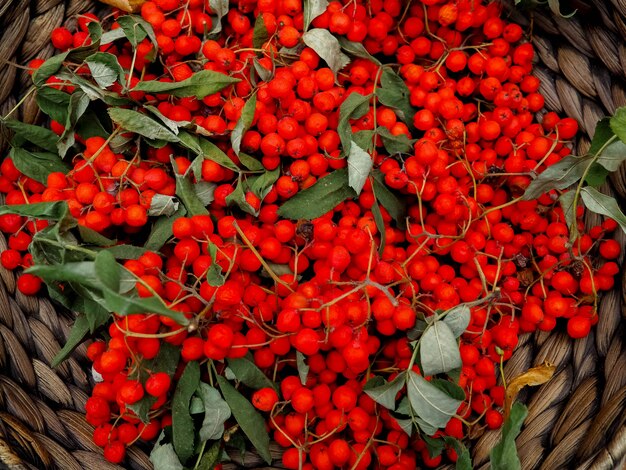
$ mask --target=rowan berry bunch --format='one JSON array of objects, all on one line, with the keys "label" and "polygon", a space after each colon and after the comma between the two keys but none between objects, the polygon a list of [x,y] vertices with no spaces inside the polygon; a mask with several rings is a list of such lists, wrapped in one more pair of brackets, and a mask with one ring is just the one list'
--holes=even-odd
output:
[{"label": "rowan berry bunch", "polygon": [[459,0],[381,1],[258,0],[254,1],[154,0],[143,4],[140,16],[115,14],[102,22],[90,14],[80,15],[76,32],[57,27],[51,41],[62,55],[31,62],[38,104],[51,119],[50,130],[7,120],[16,135],[12,152],[0,165],[0,191],[5,194],[0,229],[11,236],[0,260],[6,269],[30,268],[16,282],[25,295],[36,295],[44,279],[53,298],[81,313],[65,355],[87,334],[101,327],[107,334],[87,347],[97,381],[86,406],[87,421],[94,426],[94,441],[110,462],[123,462],[127,447],[139,440],[156,442],[152,459],[172,458],[199,469],[216,466],[229,441],[243,434],[267,460],[269,437],[285,449],[281,461],[286,468],[415,469],[468,458],[460,441],[477,430],[502,426],[505,389],[500,371],[523,333],[565,328],[572,338],[585,337],[597,320],[597,293],[612,289],[621,247],[611,238],[618,225],[612,218],[586,232],[582,220],[587,187],[545,186],[551,172],[573,159],[568,143],[579,131],[576,121],[549,113],[535,119],[545,104],[532,71],[533,49],[519,26],[503,21],[498,3]]}]

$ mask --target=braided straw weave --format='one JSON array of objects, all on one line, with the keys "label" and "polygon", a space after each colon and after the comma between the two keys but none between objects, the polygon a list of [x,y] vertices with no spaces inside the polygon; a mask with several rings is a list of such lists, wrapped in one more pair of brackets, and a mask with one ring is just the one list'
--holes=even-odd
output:
[{"label": "braided straw weave", "polygon": [[[505,376],[509,379],[547,360],[558,366],[553,380],[520,397],[528,404],[529,414],[517,442],[523,470],[573,468],[606,470],[626,467],[626,355],[623,306],[626,302],[626,278],[600,302],[600,321],[592,334],[583,340],[572,341],[563,333],[539,333],[522,337],[515,353],[505,366]],[[41,470],[45,468],[118,470],[122,468],[104,461],[101,450],[91,442],[92,428],[84,421],[83,410],[92,381],[84,346],[79,347],[70,359],[55,369],[50,369],[51,360],[64,342],[71,327],[72,315],[58,308],[47,299],[22,296],[16,289],[14,274],[0,267],[0,468]],[[537,75],[541,80],[547,108],[577,118],[585,135],[576,142],[579,154],[587,149],[597,121],[626,103],[626,0],[562,2],[579,9],[572,19],[563,19],[544,9],[531,15],[512,9],[513,0],[506,0],[511,19],[532,30],[532,39],[538,53]],[[89,9],[91,0],[2,0],[0,6],[0,114],[4,115],[14,108],[30,85],[28,74],[12,64],[25,64],[34,57],[48,58],[53,52],[48,39],[53,28],[74,20],[76,14]],[[490,431],[482,434],[471,447],[476,468],[488,468],[489,451],[499,438],[499,433]],[[622,200],[626,199],[626,167],[622,167],[602,189]],[[30,123],[37,121],[39,114],[34,100],[28,98],[12,116]],[[131,448],[128,460],[131,469],[152,469],[145,449]],[[260,459],[252,454],[224,468],[262,467]],[[7,137],[0,134],[0,152],[7,148]],[[587,224],[597,224],[598,218],[588,213]],[[0,233],[0,250],[6,249],[6,239]],[[615,236],[626,247],[626,237],[620,232]],[[279,449],[273,448],[274,458],[280,454]]]}]

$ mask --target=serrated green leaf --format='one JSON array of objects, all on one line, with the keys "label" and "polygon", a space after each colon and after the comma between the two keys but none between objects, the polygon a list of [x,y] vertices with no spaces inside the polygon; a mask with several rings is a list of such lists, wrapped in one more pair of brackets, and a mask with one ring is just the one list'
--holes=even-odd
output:
[{"label": "serrated green leaf", "polygon": [[357,196],[353,189],[348,186],[348,173],[347,169],[340,169],[320,179],[312,186],[298,193],[281,205],[278,211],[279,216],[291,219],[303,219],[312,220],[335,208],[339,204],[347,199]]},{"label": "serrated green leaf", "polygon": [[404,154],[408,154],[412,153],[414,140],[410,140],[405,134],[393,135],[387,128],[380,126],[376,132],[381,138],[385,148],[390,155]]},{"label": "serrated green leaf", "polygon": [[429,382],[412,370],[407,372],[407,390],[410,403],[417,417],[421,418],[423,421],[434,428],[440,429],[445,427],[450,419],[455,415],[458,408],[462,402],[450,396]]},{"label": "serrated green leaf", "polygon": [[222,273],[222,269],[216,261],[217,257],[217,247],[213,242],[208,241],[207,248],[212,261],[207,272],[206,276],[207,282],[210,286],[217,287],[221,286],[225,283],[225,278]]},{"label": "serrated green leaf", "polygon": [[57,153],[57,144],[58,136],[54,132],[44,127],[25,123],[12,119],[7,119],[3,121],[5,126],[14,131],[14,135],[34,144],[41,148],[50,152]]},{"label": "serrated green leaf", "polygon": [[192,361],[187,364],[177,384],[175,392],[172,401],[172,435],[174,448],[181,462],[185,463],[193,454],[194,450],[195,434],[194,422],[189,412],[190,401],[193,394],[198,388],[200,381],[200,367],[196,361]]},{"label": "serrated green leaf", "polygon": [[280,168],[276,168],[275,170],[267,171],[258,177],[251,186],[251,190],[254,194],[258,196],[260,200],[263,200],[271,190],[274,184],[280,176]]},{"label": "serrated green leaf", "polygon": [[221,461],[222,451],[221,441],[213,443],[213,444],[203,455],[198,465],[197,466],[197,470],[214,470],[217,464]]},{"label": "serrated green leaf", "polygon": [[306,385],[310,368],[306,363],[305,357],[300,351],[296,351],[296,364],[299,377],[302,385]]},{"label": "serrated green leaf", "polygon": [[348,182],[350,187],[354,189],[357,195],[360,194],[368,178],[373,167],[373,159],[366,151],[361,148],[352,140],[347,161],[348,161]]},{"label": "serrated green leaf", "polygon": [[100,44],[96,41],[89,45],[76,48],[70,50],[56,55],[45,61],[32,75],[33,82],[38,88],[42,88],[48,78],[58,72],[66,61],[74,61],[78,63],[84,62],[85,58],[97,51]]},{"label": "serrated green leaf", "polygon": [[446,311],[442,320],[451,330],[455,338],[460,337],[465,331],[469,325],[471,318],[471,313],[470,308],[466,305],[458,305]]},{"label": "serrated green leaf", "polygon": [[399,228],[406,228],[406,202],[402,200],[395,194],[384,184],[382,174],[378,171],[372,172],[373,177],[372,184],[376,198],[389,214],[397,223]]},{"label": "serrated green leaf", "polygon": [[329,3],[328,0],[304,0],[303,3],[304,25],[303,31],[307,31],[312,21],[319,16],[325,12],[327,7]]},{"label": "serrated green leaf", "polygon": [[256,108],[256,100],[257,102],[256,94],[253,94],[246,102],[242,110],[241,115],[231,134],[231,141],[233,150],[237,156],[240,152],[242,138],[251,126],[253,121]]},{"label": "serrated green leaf", "polygon": [[[28,204],[10,205],[6,205],[0,206],[0,215],[10,214],[14,214],[41,219],[54,221],[58,221],[69,215],[69,209],[66,201],[55,201],[53,202],[44,202]],[[75,226],[75,223],[71,226]]]},{"label": "serrated green leaf", "polygon": [[147,37],[150,39],[154,46],[154,47],[158,49],[158,45],[154,31],[151,25],[141,17],[136,15],[125,15],[117,19],[117,22],[120,26],[129,42],[135,47]]},{"label": "serrated green leaf", "polygon": [[57,143],[57,151],[60,157],[64,157],[69,149],[75,142],[75,127],[79,120],[86,112],[90,103],[89,97],[83,91],[77,90],[70,97],[66,122],[64,124],[65,128]]},{"label": "serrated green leaf", "polygon": [[405,385],[405,377],[399,374],[395,379],[390,382],[380,385],[372,387],[368,387],[371,381],[368,381],[364,387],[363,390],[368,396],[381,405],[386,408],[393,411],[396,407],[396,397],[398,393]]},{"label": "serrated green leaf", "polygon": [[82,314],[77,316],[67,339],[62,349],[56,354],[51,363],[51,367],[55,368],[71,355],[72,352],[79,346],[90,331],[89,323],[85,315]]},{"label": "serrated green leaf", "polygon": [[221,149],[205,138],[193,135],[186,131],[180,131],[178,135],[180,140],[180,144],[196,153],[198,156],[192,163],[192,168],[195,176],[198,181],[201,179],[201,174],[202,160],[207,159],[213,161],[218,164],[235,172],[239,172],[239,168],[234,163]]},{"label": "serrated green leaf", "polygon": [[228,359],[228,364],[231,370],[234,374],[236,378],[247,386],[256,390],[263,388],[268,387],[278,390],[277,385],[268,378],[253,362],[246,358],[236,358],[234,359]]},{"label": "serrated green leaf", "polygon": [[347,54],[352,56],[369,60],[375,64],[380,66],[381,62],[370,54],[363,45],[362,43],[350,41],[344,36],[339,36],[338,40],[341,47]]},{"label": "serrated green leaf", "polygon": [[163,216],[157,219],[155,223],[153,224],[152,229],[144,246],[145,249],[152,251],[159,251],[163,246],[172,236],[172,225],[177,218],[185,216],[187,212],[183,206],[180,206],[176,212],[172,217],[167,217]]},{"label": "serrated green leaf", "polygon": [[252,41],[254,49],[261,49],[265,43],[269,40],[269,35],[262,15],[257,15],[256,18],[253,30],[253,37]]},{"label": "serrated green leaf", "polygon": [[606,195],[601,193],[595,188],[587,186],[587,187],[582,188],[580,195],[587,209],[595,213],[610,217],[617,222],[626,234],[626,216],[621,210],[615,198]]},{"label": "serrated green leaf", "polygon": [[626,159],[626,144],[621,141],[616,141],[606,147],[602,153],[599,156],[596,162],[610,172],[617,171]]},{"label": "serrated green leaf", "polygon": [[86,58],[85,62],[89,67],[92,77],[101,88],[106,88],[112,85],[117,81],[124,84],[125,74],[115,55],[104,52],[98,52]]},{"label": "serrated green leaf", "polygon": [[132,132],[150,139],[154,139],[163,140],[167,142],[178,142],[179,138],[170,130],[147,115],[133,110],[120,108],[110,108],[108,112],[111,119],[126,131]]},{"label": "serrated green leaf", "polygon": [[144,108],[149,111],[155,116],[173,133],[177,135],[179,134],[179,125],[190,124],[185,122],[180,122],[172,120],[163,115],[156,107],[149,105],[145,105]]},{"label": "serrated green leaf", "polygon": [[339,120],[337,126],[337,131],[341,140],[344,154],[348,154],[350,150],[350,146],[353,139],[352,134],[352,129],[350,123],[350,119],[359,119],[367,113],[370,107],[369,103],[372,95],[363,95],[353,92],[344,100],[339,109]]},{"label": "serrated green leaf", "polygon": [[56,121],[63,124],[67,118],[67,110],[69,103],[70,95],[66,92],[49,87],[42,87],[37,89],[36,96],[36,101],[39,108],[46,114]]},{"label": "serrated green leaf", "polygon": [[536,199],[553,189],[565,189],[581,179],[587,167],[591,162],[593,157],[589,156],[578,157],[576,156],[566,156],[565,158],[547,168],[530,183],[523,196],[523,200],[529,200]]},{"label": "serrated green leaf", "polygon": [[197,198],[204,206],[208,206],[214,199],[214,192],[217,184],[211,182],[201,181],[194,184],[193,187],[195,194]]},{"label": "serrated green leaf", "polygon": [[212,11],[216,16],[213,25],[212,29],[208,32],[211,37],[218,35],[222,30],[221,19],[228,13],[229,7],[229,0],[209,0],[209,5]]},{"label": "serrated green leaf", "polygon": [[257,412],[249,401],[242,395],[222,376],[218,376],[217,380],[223,395],[240,427],[253,445],[261,457],[270,465],[272,460],[269,448],[270,439],[266,429],[264,418]]},{"label": "serrated green leaf", "polygon": [[302,39],[305,44],[316,52],[319,57],[323,59],[336,76],[338,72],[350,63],[350,58],[341,51],[341,47],[336,37],[334,36],[326,29],[317,28],[308,31],[302,35]]},{"label": "serrated green leaf", "polygon": [[410,103],[410,92],[404,80],[392,70],[388,67],[384,67],[381,74],[380,87],[376,91],[376,95],[379,101],[386,106],[393,108],[403,122],[411,129],[413,128],[413,120],[416,110]]},{"label": "serrated green leaf", "polygon": [[377,199],[374,196],[374,202],[371,208],[372,214],[378,231],[380,235],[380,242],[378,250],[379,255],[381,257],[386,245],[386,230],[381,210]]},{"label": "serrated green leaf", "polygon": [[[208,211],[205,206],[196,193],[194,186],[189,177],[186,175],[175,174],[176,182],[176,194],[183,204],[190,215],[208,215]],[[176,164],[172,155],[171,162],[173,167],[176,168]]]},{"label": "serrated green leaf", "polygon": [[172,443],[162,443],[165,434],[162,432],[150,454],[150,460],[153,464],[154,470],[183,470],[184,468],[179,459]]},{"label": "serrated green leaf", "polygon": [[202,425],[199,431],[200,442],[204,442],[208,440],[213,440],[221,438],[224,433],[224,423],[231,417],[231,411],[227,403],[221,396],[218,390],[205,383],[201,382],[196,392],[201,399],[204,406],[204,416]]},{"label": "serrated green leaf", "polygon": [[155,194],[152,199],[150,207],[148,211],[148,216],[171,216],[177,211],[179,207],[179,203],[177,197],[160,194]]},{"label": "serrated green leaf", "polygon": [[265,167],[263,166],[262,162],[255,158],[249,155],[241,152],[238,156],[241,164],[246,168],[251,171],[265,171]]},{"label": "serrated green leaf", "polygon": [[517,452],[515,441],[516,437],[518,436],[524,421],[528,413],[527,408],[522,404],[516,401],[512,406],[510,415],[502,427],[502,437],[498,444],[491,450],[490,457],[491,468],[494,470],[521,470],[521,464]]},{"label": "serrated green leaf", "polygon": [[575,193],[574,189],[561,194],[559,198],[559,202],[564,213],[566,223],[569,230],[570,240],[572,240],[577,237],[578,232],[576,212],[576,208],[574,205]]},{"label": "serrated green leaf", "polygon": [[241,81],[222,73],[209,70],[202,70],[195,73],[189,78],[179,82],[162,82],[157,80],[143,81],[138,82],[133,89],[133,91],[142,91],[155,94],[168,94],[177,97],[195,97],[200,99],[218,92],[230,85]]},{"label": "serrated green leaf", "polygon": [[615,134],[611,128],[610,122],[610,118],[607,117],[600,120],[596,125],[589,149],[588,154],[593,155],[597,154],[607,143]]},{"label": "serrated green leaf", "polygon": [[426,329],[421,339],[420,350],[420,357],[421,367],[424,375],[428,376],[446,372],[462,366],[462,363],[457,342],[454,334],[447,324],[441,321],[437,321]]}]

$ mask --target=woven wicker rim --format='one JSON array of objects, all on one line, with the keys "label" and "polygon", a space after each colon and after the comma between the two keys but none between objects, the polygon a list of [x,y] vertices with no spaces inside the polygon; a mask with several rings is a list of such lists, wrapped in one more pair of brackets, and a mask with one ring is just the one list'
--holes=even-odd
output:
[{"label": "woven wicker rim", "polygon": [[[504,369],[505,377],[510,378],[546,360],[557,365],[557,373],[551,381],[535,390],[521,394],[529,406],[529,415],[517,442],[523,469],[581,468],[593,470],[623,468],[626,446],[626,357],[623,307],[626,302],[626,278],[602,298],[600,305],[600,319],[595,332],[583,340],[572,341],[563,333],[525,335]],[[48,299],[22,296],[15,288],[15,274],[0,267],[0,464],[13,469],[122,469],[105,461],[100,450],[91,440],[92,428],[86,423],[82,414],[91,382],[84,346],[79,347],[70,359],[56,369],[50,369],[50,362],[67,337],[72,321],[71,314],[57,308]],[[505,0],[507,13],[513,21],[532,30],[532,39],[537,51],[538,63],[535,74],[541,81],[547,109],[568,115],[578,120],[584,133],[576,144],[579,154],[587,149],[597,121],[626,103],[626,0],[600,2],[576,0],[570,3],[579,11],[572,19],[564,19],[542,9],[531,17],[512,8],[513,0]],[[30,83],[28,74],[12,64],[25,64],[34,57],[47,58],[53,54],[48,35],[55,27],[74,22],[76,14],[89,9],[92,0],[13,0],[0,3],[0,60],[0,112],[3,116],[16,105]],[[475,468],[487,468],[488,453],[499,437],[498,432],[486,432],[471,446]],[[626,201],[626,166],[622,167],[601,190]],[[29,123],[37,122],[40,116],[35,101],[30,97],[14,112],[14,117]],[[152,468],[144,449],[134,448],[129,451],[129,468],[141,470]],[[263,464],[254,454],[223,468],[258,468]],[[587,225],[597,225],[598,217],[588,213]],[[620,232],[615,235],[622,246],[626,246],[626,236]],[[6,135],[0,134],[0,151],[7,147]],[[0,234],[0,250],[6,249],[6,239]],[[280,456],[280,449],[272,448],[274,456]]]}]

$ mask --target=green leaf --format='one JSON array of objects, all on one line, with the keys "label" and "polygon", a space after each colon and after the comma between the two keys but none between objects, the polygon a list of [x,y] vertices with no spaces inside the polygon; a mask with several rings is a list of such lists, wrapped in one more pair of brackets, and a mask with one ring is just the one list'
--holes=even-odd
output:
[{"label": "green leaf", "polygon": [[299,377],[302,385],[306,385],[310,368],[306,363],[305,357],[300,351],[296,351],[296,364]]},{"label": "green leaf", "polygon": [[268,378],[253,362],[246,358],[236,358],[232,359],[228,359],[228,365],[238,381],[243,383],[247,386],[256,390],[267,387],[278,389],[277,385]]},{"label": "green leaf", "polygon": [[254,26],[252,44],[253,42],[253,48],[258,49],[262,49],[263,45],[269,40],[269,35],[262,15],[257,15]]},{"label": "green leaf", "polygon": [[132,15],[125,15],[117,19],[117,22],[120,26],[129,42],[135,47],[147,37],[148,37],[157,49],[158,45],[154,31],[151,25],[140,16]]},{"label": "green leaf", "polygon": [[145,250],[156,251],[160,250],[167,241],[173,236],[172,229],[173,223],[177,218],[185,216],[187,212],[183,206],[180,206],[176,212],[170,217],[161,216],[153,224],[152,229],[144,246]]},{"label": "green leaf", "polygon": [[235,205],[245,212],[257,217],[257,212],[247,201],[245,197],[247,185],[243,179],[240,174],[237,185],[232,193],[227,196],[225,200],[228,206]]},{"label": "green leaf", "polygon": [[216,35],[222,31],[221,19],[227,14],[229,9],[229,0],[209,0],[209,5],[212,11],[216,16],[214,20],[213,27],[209,33],[212,37]]},{"label": "green leaf", "polygon": [[213,143],[206,139],[189,133],[185,131],[180,131],[178,135],[180,140],[180,144],[196,153],[199,157],[192,162],[192,168],[197,180],[201,180],[201,170],[202,160],[207,159],[213,161],[224,167],[239,173],[239,169],[229,157]]},{"label": "green leaf", "polygon": [[153,448],[150,454],[150,460],[153,464],[154,470],[183,470],[184,468],[179,459],[172,443],[161,443],[164,437],[163,431]]},{"label": "green leaf", "polygon": [[382,140],[385,148],[390,155],[405,154],[412,153],[415,140],[411,140],[404,134],[394,135],[385,127],[380,126],[376,131]]},{"label": "green leaf", "polygon": [[[208,211],[202,201],[198,197],[191,179],[184,175],[176,174],[176,194],[180,199],[184,205],[187,211],[191,215],[207,215]],[[175,168],[175,163],[172,156],[172,164]]]},{"label": "green leaf", "polygon": [[458,439],[447,436],[443,438],[447,445],[451,447],[456,451],[457,455],[457,460],[455,468],[457,470],[473,470],[473,467],[469,451],[465,445],[460,441]]},{"label": "green leaf", "polygon": [[210,286],[217,287],[221,286],[225,283],[225,278],[222,273],[222,269],[216,261],[217,257],[217,247],[213,242],[208,241],[207,249],[211,258],[212,262],[206,274],[207,282]]},{"label": "green leaf", "polygon": [[224,433],[224,423],[231,417],[231,411],[227,403],[221,396],[218,390],[205,383],[201,382],[196,392],[203,402],[204,408],[204,416],[202,426],[199,431],[200,442],[204,442],[208,440],[213,440],[221,438]]},{"label": "green leaf", "polygon": [[565,158],[547,168],[530,183],[523,196],[523,200],[529,200],[536,199],[553,189],[565,189],[574,183],[580,180],[593,157],[589,156],[578,157],[576,156],[566,156]]},{"label": "green leaf", "polygon": [[598,187],[602,185],[606,180],[610,172],[605,168],[601,165],[594,161],[589,169],[585,178],[585,182],[591,186]]},{"label": "green leaf", "polygon": [[195,97],[200,99],[218,92],[230,85],[241,81],[222,73],[209,70],[202,70],[195,73],[188,79],[178,82],[162,82],[157,80],[143,81],[138,82],[133,89],[133,91],[142,91],[154,94],[168,94],[177,97]]},{"label": "green leaf", "polygon": [[9,155],[17,169],[24,174],[37,181],[46,184],[48,175],[53,172],[61,172],[65,174],[69,171],[69,167],[61,160],[57,154],[48,152],[33,152],[20,148],[12,148]]},{"label": "green leaf", "polygon": [[348,161],[348,178],[349,186],[353,188],[357,195],[360,194],[373,167],[373,160],[371,156],[354,142],[352,141],[347,161]]},{"label": "green leaf", "polygon": [[348,173],[347,169],[340,169],[320,179],[312,186],[298,193],[281,205],[278,211],[279,216],[291,219],[303,219],[312,220],[335,208],[339,204],[347,199],[357,196],[353,189],[348,186]]},{"label": "green leaf", "polygon": [[78,90],[71,94],[68,108],[68,112],[66,120],[64,124],[65,128],[57,143],[57,151],[60,156],[64,157],[69,149],[75,142],[75,127],[79,120],[86,112],[90,103],[89,97],[82,91]]},{"label": "green leaf", "polygon": [[491,451],[490,456],[491,468],[494,470],[521,470],[521,464],[517,452],[515,441],[516,437],[518,436],[524,421],[528,413],[527,408],[522,404],[516,401],[512,406],[509,418],[505,422],[502,429],[502,436],[500,441]]},{"label": "green leaf", "polygon": [[614,172],[617,171],[626,159],[626,144],[621,141],[616,141],[606,147],[602,153],[599,156],[596,162],[610,172]]},{"label": "green leaf", "polygon": [[16,137],[19,137],[38,146],[45,150],[55,153],[57,152],[57,148],[56,144],[58,137],[54,132],[44,127],[28,124],[12,119],[7,119],[2,122],[6,125],[5,126],[14,131]]},{"label": "green leaf", "polygon": [[93,78],[100,87],[106,88],[112,85],[117,81],[123,84],[125,79],[125,74],[115,55],[104,52],[97,52],[86,59],[85,61],[89,68]]},{"label": "green leaf", "polygon": [[381,257],[386,245],[386,230],[381,210],[378,201],[375,196],[374,202],[371,208],[372,214],[378,231],[380,235],[380,242],[378,252]]},{"label": "green leaf", "polygon": [[280,168],[275,169],[270,171],[265,172],[257,178],[252,185],[251,190],[254,194],[258,196],[262,201],[271,190],[273,185],[277,181],[280,176]]},{"label": "green leaf", "polygon": [[621,210],[615,198],[606,195],[601,193],[595,188],[587,186],[587,187],[582,188],[580,195],[587,209],[595,213],[610,217],[617,222],[626,234],[626,216]]},{"label": "green leaf", "polygon": [[145,114],[143,114],[133,110],[120,108],[110,108],[108,112],[111,119],[126,131],[132,132],[150,139],[154,139],[163,140],[169,142],[178,142],[179,138],[170,130]]},{"label": "green leaf", "polygon": [[220,461],[222,454],[222,450],[221,441],[216,442],[205,452],[197,466],[197,470],[214,470],[216,466]]},{"label": "green leaf", "polygon": [[378,171],[373,171],[373,185],[375,196],[382,206],[386,209],[389,214],[397,223],[400,228],[406,228],[406,202],[398,198],[384,183],[382,174]]},{"label": "green leaf", "polygon": [[[347,97],[341,105],[339,111],[339,120],[337,126],[337,131],[341,140],[344,153],[349,155],[351,143],[353,139],[352,134],[352,129],[350,123],[350,119],[358,119],[365,115],[370,110],[370,105],[369,103],[372,95],[364,95],[354,92]],[[370,139],[370,147],[371,145],[371,137]]]},{"label": "green leaf", "polygon": [[338,40],[341,47],[347,54],[356,57],[366,59],[372,62],[377,65],[382,65],[381,62],[370,54],[363,45],[362,43],[349,41],[345,36],[339,36]]},{"label": "green leaf", "polygon": [[85,315],[82,314],[77,316],[69,335],[62,349],[56,354],[51,363],[51,367],[55,368],[70,356],[75,349],[81,344],[90,330],[89,323]]},{"label": "green leaf", "polygon": [[263,166],[262,162],[255,158],[249,155],[241,152],[238,156],[241,164],[247,169],[251,171],[265,171],[265,167]]},{"label": "green leaf", "polygon": [[421,339],[420,350],[420,358],[423,375],[428,376],[443,373],[462,366],[462,363],[457,342],[454,334],[447,324],[441,321],[437,321],[426,329]]},{"label": "green leaf", "polygon": [[455,383],[446,379],[434,378],[429,382],[439,389],[444,392],[449,396],[460,401],[466,400],[466,395],[464,389]]},{"label": "green leaf", "polygon": [[325,29],[317,28],[308,31],[302,35],[302,39],[305,44],[316,52],[319,57],[323,59],[336,76],[338,72],[350,63],[350,58],[342,52],[339,42],[335,36]]},{"label": "green leaf", "polygon": [[194,192],[196,197],[204,206],[208,206],[214,199],[214,191],[218,184],[210,182],[203,181],[199,181],[193,185]]},{"label": "green leaf", "polygon": [[69,105],[70,96],[68,93],[49,87],[40,87],[36,93],[36,101],[39,108],[54,120],[60,123],[65,123],[67,116],[67,109]]},{"label": "green leaf", "polygon": [[48,78],[58,72],[66,61],[74,61],[78,63],[84,62],[85,58],[97,51],[99,47],[99,42],[93,42],[92,44],[76,48],[70,50],[54,56],[45,61],[32,75],[33,82],[38,88],[42,88]]},{"label": "green leaf", "polygon": [[144,108],[151,112],[155,116],[170,130],[177,135],[179,134],[179,125],[190,124],[185,121],[175,121],[168,118],[161,113],[156,107],[149,105],[145,105]]},{"label": "green leaf", "polygon": [[327,7],[329,3],[328,0],[304,0],[303,4],[304,16],[304,27],[303,31],[307,31],[312,21],[319,16],[325,12]]},{"label": "green leaf", "polygon": [[114,257],[108,252],[103,251],[103,252],[98,253],[94,261],[94,267],[96,275],[99,281],[101,281],[104,287],[113,291],[118,292],[120,291],[120,283],[122,266],[118,264]]},{"label": "green leaf", "polygon": [[402,375],[398,375],[395,379],[390,382],[385,382],[381,385],[372,387],[369,385],[372,381],[368,381],[364,387],[363,390],[367,395],[382,406],[390,410],[395,410],[396,406],[396,397],[399,391],[404,387],[405,383],[404,377]]},{"label": "green leaf", "polygon": [[264,418],[257,412],[249,401],[242,395],[222,376],[218,376],[217,380],[222,393],[232,412],[234,417],[242,430],[246,435],[261,457],[270,465],[272,460],[269,448],[270,439],[266,429]]},{"label": "green leaf", "polygon": [[160,194],[155,194],[152,199],[150,207],[148,211],[148,216],[161,216],[163,215],[168,217],[173,215],[178,209],[180,204],[177,197]]},{"label": "green leaf", "polygon": [[568,228],[570,236],[570,241],[576,238],[578,234],[578,230],[576,212],[576,208],[574,205],[574,201],[576,192],[575,190],[571,190],[561,194],[559,198],[559,202],[564,213],[565,219],[566,224]]},{"label": "green leaf", "polygon": [[231,137],[232,148],[237,156],[240,152],[241,142],[244,135],[251,126],[254,118],[257,98],[255,93],[246,102],[242,110],[241,115],[235,127],[232,132]]},{"label": "green leaf", "polygon": [[462,401],[453,398],[429,382],[412,370],[407,372],[407,387],[408,395],[411,406],[418,417],[434,428],[445,428],[450,418],[454,416]]},{"label": "green leaf", "polygon": [[443,319],[442,321],[449,327],[455,338],[460,337],[465,331],[469,325],[471,318],[471,313],[470,308],[466,305],[458,305],[444,312]]},{"label": "green leaf", "polygon": [[415,108],[410,105],[410,92],[406,84],[403,79],[388,67],[384,67],[381,74],[380,87],[376,91],[376,95],[379,101],[384,105],[394,109],[402,121],[406,123],[409,128],[413,128],[413,118],[416,112]]},{"label": "green leaf", "polygon": [[443,439],[436,439],[425,435],[420,437],[422,437],[426,443],[429,454],[431,458],[437,457],[443,452],[445,445]]},{"label": "green leaf", "polygon": [[200,382],[200,367],[196,361],[192,361],[187,364],[177,384],[175,392],[172,401],[172,433],[174,448],[181,462],[185,462],[194,454],[195,430],[193,420],[189,412],[190,401],[192,396],[198,387]]},{"label": "green leaf", "polygon": [[69,215],[69,210],[66,201],[55,201],[53,202],[44,202],[28,204],[12,205],[6,205],[0,206],[0,215],[11,214],[15,214],[23,216],[54,221],[58,221]]},{"label": "green leaf", "polygon": [[597,123],[588,153],[588,154],[593,155],[597,154],[605,145],[609,140],[615,136],[615,134],[611,128],[610,122],[610,118],[603,118]]}]

